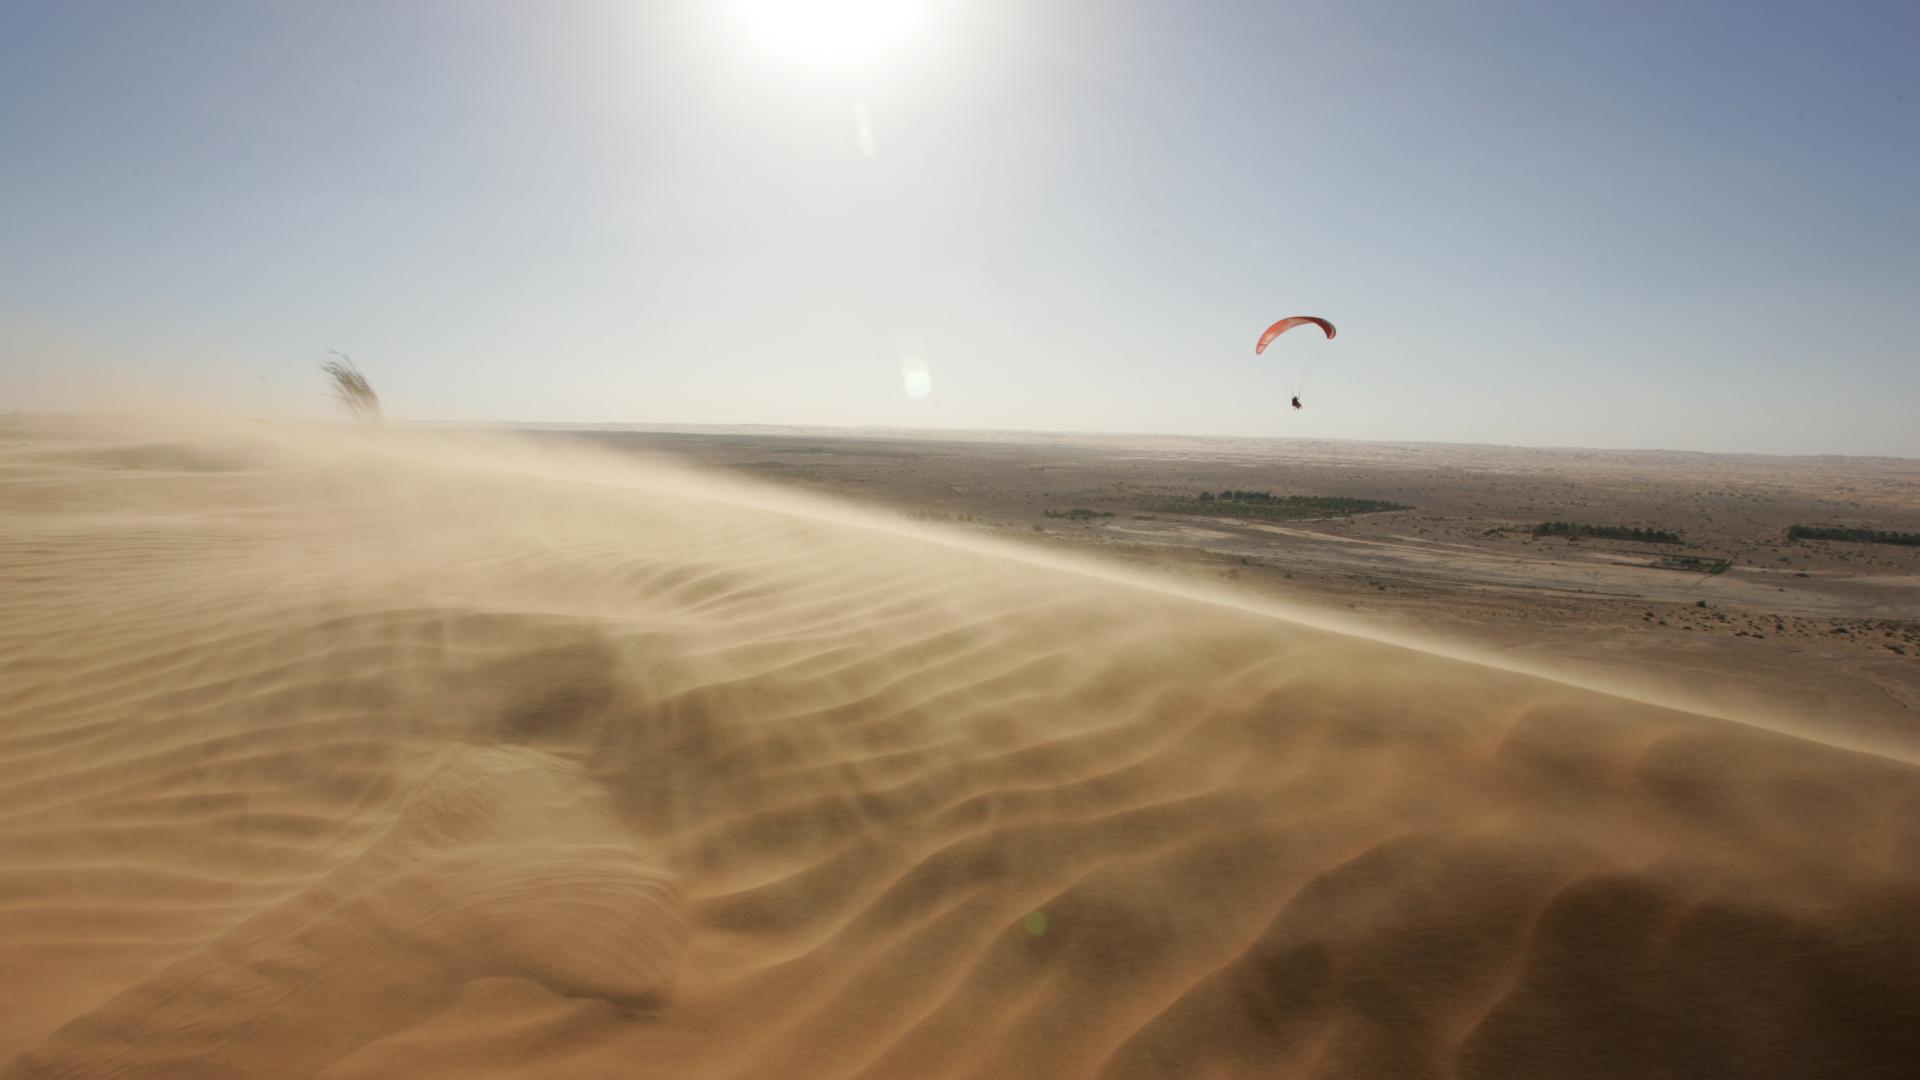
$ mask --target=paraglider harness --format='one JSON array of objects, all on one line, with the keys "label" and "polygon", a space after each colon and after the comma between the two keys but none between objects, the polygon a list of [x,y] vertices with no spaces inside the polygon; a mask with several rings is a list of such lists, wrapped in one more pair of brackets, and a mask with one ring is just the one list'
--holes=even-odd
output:
[{"label": "paraglider harness", "polygon": [[1296,395],[1291,398],[1291,405],[1295,410],[1299,410],[1303,408],[1302,402],[1299,397]]}]

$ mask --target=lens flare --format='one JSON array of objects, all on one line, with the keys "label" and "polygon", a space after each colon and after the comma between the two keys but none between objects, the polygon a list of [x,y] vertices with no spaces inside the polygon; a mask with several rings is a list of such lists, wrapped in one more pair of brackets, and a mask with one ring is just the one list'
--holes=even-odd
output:
[{"label": "lens flare", "polygon": [[903,387],[908,397],[917,400],[926,399],[931,394],[931,379],[930,370],[926,362],[918,357],[909,357],[901,366],[901,376]]},{"label": "lens flare", "polygon": [[854,104],[854,121],[856,145],[863,158],[872,159],[876,156],[877,146],[869,111],[865,103],[861,101]]}]

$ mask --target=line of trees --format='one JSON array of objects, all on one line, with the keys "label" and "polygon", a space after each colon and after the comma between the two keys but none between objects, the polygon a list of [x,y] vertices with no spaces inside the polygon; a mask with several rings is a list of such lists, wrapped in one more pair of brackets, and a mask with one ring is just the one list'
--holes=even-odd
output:
[{"label": "line of trees", "polygon": [[1837,526],[1810,526],[1797,524],[1789,527],[1787,533],[1788,539],[1803,540],[1830,540],[1861,543],[1875,543],[1911,546],[1920,546],[1920,534],[1862,528]]},{"label": "line of trees", "polygon": [[1195,501],[1202,503],[1225,503],[1260,506],[1276,506],[1340,514],[1379,512],[1408,509],[1409,507],[1389,501],[1336,496],[1296,495],[1277,495],[1267,491],[1229,490],[1218,492],[1201,492]]},{"label": "line of trees", "polygon": [[1680,534],[1670,531],[1648,528],[1591,524],[1559,521],[1538,524],[1531,530],[1534,537],[1546,536],[1589,537],[1650,543],[1683,544],[1684,540]]},{"label": "line of trees", "polygon": [[1379,500],[1318,496],[1279,496],[1257,501],[1208,498],[1212,493],[1204,493],[1198,497],[1158,499],[1146,502],[1143,508],[1165,513],[1248,519],[1280,522],[1321,519],[1366,513],[1408,509],[1404,506]]}]

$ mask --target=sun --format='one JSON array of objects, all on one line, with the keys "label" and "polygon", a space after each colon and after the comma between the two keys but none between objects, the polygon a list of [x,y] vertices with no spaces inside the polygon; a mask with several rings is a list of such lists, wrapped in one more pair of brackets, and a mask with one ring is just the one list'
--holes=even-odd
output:
[{"label": "sun", "polygon": [[908,34],[921,17],[926,0],[729,0],[730,5],[749,29],[767,49],[806,62],[833,65],[857,63],[880,56]]}]

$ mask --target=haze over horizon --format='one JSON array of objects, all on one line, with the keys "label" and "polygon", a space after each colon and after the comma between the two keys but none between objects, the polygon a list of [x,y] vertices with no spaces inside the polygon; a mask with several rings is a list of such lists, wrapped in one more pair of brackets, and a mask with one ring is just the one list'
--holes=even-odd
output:
[{"label": "haze over horizon", "polygon": [[[840,15],[795,22],[745,0],[592,1],[558,6],[420,2],[374,6],[13,4],[0,19],[0,230],[0,410],[65,410],[195,403],[277,415],[319,415],[326,402],[315,364],[337,348],[362,364],[395,420],[812,425],[1257,436],[1920,457],[1911,301],[1920,291],[1920,88],[1908,56],[1920,24],[1913,5],[1616,6],[1582,13],[1481,4],[1205,5],[839,0]],[[1273,318],[1303,312],[1333,319],[1339,338],[1292,333],[1256,360],[1252,340]],[[1305,372],[1305,411],[1285,407]]]}]

